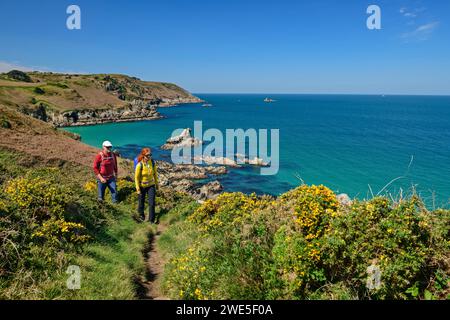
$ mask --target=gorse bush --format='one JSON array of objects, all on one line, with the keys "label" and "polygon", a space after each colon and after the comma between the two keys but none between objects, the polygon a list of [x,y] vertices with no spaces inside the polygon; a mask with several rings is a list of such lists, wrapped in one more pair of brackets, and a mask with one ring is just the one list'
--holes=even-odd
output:
[{"label": "gorse bush", "polygon": [[23,177],[9,181],[5,186],[6,199],[9,203],[9,208],[8,212],[16,210],[25,217],[31,217],[35,231],[31,234],[32,238],[36,239],[55,246],[63,243],[81,243],[85,242],[89,239],[89,235],[84,235],[85,226],[80,223],[69,222],[65,220],[66,209],[73,191],[63,187],[58,188],[51,180],[41,177],[35,178]]},{"label": "gorse bush", "polygon": [[191,215],[189,217],[189,221],[194,222],[201,226],[202,230],[207,231],[211,231],[215,230],[222,232],[227,225],[231,226],[237,224],[242,223],[243,219],[249,216],[257,209],[261,209],[265,207],[269,204],[269,197],[258,198],[255,194],[248,196],[241,193],[238,192],[234,193],[224,193],[220,195],[214,200],[208,200]]},{"label": "gorse bush", "polygon": [[[362,299],[382,299],[445,298],[449,292],[449,210],[428,211],[417,196],[395,203],[381,196],[368,201],[355,201],[349,206],[340,205],[334,193],[324,186],[301,186],[275,199],[268,197],[247,196],[241,193],[224,193],[215,200],[207,200],[176,228],[178,234],[167,232],[176,241],[180,230],[193,236],[186,251],[172,258],[165,267],[164,287],[168,295],[174,298],[195,299]],[[381,282],[374,288],[368,288],[368,266],[373,266],[380,270]]]},{"label": "gorse bush", "polygon": [[[338,202],[334,193],[324,186],[301,186],[281,196],[279,200],[281,204],[293,208],[285,211],[288,215],[292,214],[292,219],[280,227],[274,234],[272,253],[272,263],[265,279],[270,298],[304,298],[309,289],[321,287],[326,280],[325,271],[321,264],[322,259],[323,236],[329,232],[332,218],[338,216]],[[272,214],[277,215],[277,208],[275,207]]]},{"label": "gorse bush", "polygon": [[[449,244],[448,236],[450,217],[448,211],[429,212],[417,196],[393,206],[388,199],[379,197],[365,202],[357,201],[341,215],[332,221],[331,230],[325,237],[323,251],[325,259],[324,265],[328,273],[326,277],[337,282],[342,282],[354,289],[355,295],[359,297],[369,297],[397,299],[415,298],[419,296],[425,297],[425,292],[434,293],[436,297],[445,297],[445,291],[433,285],[434,277],[445,270],[448,272]],[[367,266],[371,263],[377,264],[382,272],[381,287],[376,292],[369,292],[365,287],[367,276]],[[410,293],[417,286],[417,295]]]},{"label": "gorse bush", "polygon": [[13,205],[17,206],[19,210],[26,214],[28,213],[40,219],[44,220],[51,217],[61,218],[64,212],[64,208],[67,204],[71,191],[59,188],[48,179],[41,177],[35,178],[25,177],[21,177],[8,182],[4,190],[8,198]]},{"label": "gorse bush", "polygon": [[83,234],[85,228],[81,223],[68,222],[62,219],[56,220],[55,218],[50,220],[46,221],[39,227],[37,231],[32,234],[32,237],[40,238],[49,243],[53,245],[57,245],[62,241],[74,243],[82,243],[87,241],[91,237]]},{"label": "gorse bush", "polygon": [[[200,247],[197,245],[192,247],[188,248],[187,252],[171,260],[171,264],[166,268],[169,268],[171,275],[171,281],[166,284],[166,289],[172,291],[172,295],[176,298],[185,299],[197,299],[201,300],[214,297],[214,291],[209,291],[208,293],[204,293],[201,288],[204,287],[208,288],[212,286],[211,282],[211,277],[206,275],[207,265],[210,269],[209,262],[202,252],[194,251]],[[179,287],[180,282],[186,285],[183,287]]]},{"label": "gorse bush", "polygon": [[6,280],[11,277],[19,270],[35,270],[37,278],[40,271],[63,266],[66,262],[66,256],[60,253],[67,251],[77,251],[82,244],[101,235],[101,231],[114,209],[99,206],[91,195],[87,193],[75,183],[63,175],[59,169],[53,168],[45,168],[28,171],[21,177],[8,180],[1,185],[0,208],[0,240],[2,244],[0,251],[0,274],[4,275]]}]

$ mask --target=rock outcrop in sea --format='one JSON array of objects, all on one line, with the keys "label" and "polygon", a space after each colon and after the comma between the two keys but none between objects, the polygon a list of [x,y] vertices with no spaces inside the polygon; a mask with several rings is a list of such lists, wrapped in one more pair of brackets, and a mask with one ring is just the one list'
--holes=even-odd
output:
[{"label": "rock outcrop in sea", "polygon": [[204,166],[185,164],[174,164],[164,161],[157,161],[159,180],[161,186],[168,186],[179,192],[185,192],[191,195],[197,200],[204,200],[214,198],[223,190],[222,185],[216,180],[205,183],[199,183],[194,180],[214,179],[215,176],[227,174],[227,169],[223,166]]},{"label": "rock outcrop in sea", "polygon": [[249,165],[265,167],[270,165],[266,162],[261,158],[257,157],[250,158],[244,155],[238,154],[236,154],[237,159],[237,163],[249,164]]},{"label": "rock outcrop in sea", "polygon": [[164,145],[161,146],[161,149],[166,150],[170,150],[176,148],[190,147],[194,147],[202,144],[204,142],[198,139],[199,138],[192,137],[190,128],[185,128],[180,135],[172,137],[169,138]]},{"label": "rock outcrop in sea", "polygon": [[[256,166],[268,166],[269,164],[262,159],[257,157],[249,158],[244,155],[235,154],[237,160],[226,157],[216,156],[209,156],[205,155],[195,156],[191,159],[185,159],[188,160],[192,160],[196,163],[203,163],[207,165],[218,165],[234,167],[240,167],[240,164],[246,164]],[[161,146],[161,149],[166,150],[171,150],[175,148],[194,147],[198,146],[203,144],[203,141],[199,139],[192,136],[190,128],[186,128],[178,135],[167,139],[165,144]]]},{"label": "rock outcrop in sea", "polygon": [[352,204],[352,200],[351,199],[347,194],[343,193],[339,194],[336,197],[340,205],[345,206],[350,206]]},{"label": "rock outcrop in sea", "polygon": [[215,165],[213,164],[220,165],[234,167],[240,167],[236,161],[232,159],[224,157],[208,156],[196,156],[192,159],[197,163],[200,162],[204,163],[208,165]]}]

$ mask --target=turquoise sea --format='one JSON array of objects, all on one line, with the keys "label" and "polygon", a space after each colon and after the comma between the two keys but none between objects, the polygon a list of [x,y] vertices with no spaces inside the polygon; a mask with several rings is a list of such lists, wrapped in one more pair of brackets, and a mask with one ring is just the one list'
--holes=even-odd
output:
[{"label": "turquoise sea", "polygon": [[[65,128],[69,131],[80,134],[84,143],[99,147],[104,139],[110,140],[121,151],[123,156],[133,158],[144,145],[154,148],[155,158],[170,160],[170,152],[158,149],[176,128],[193,128],[194,120],[203,120],[203,129],[218,128],[225,134],[225,129],[251,129],[280,129],[280,169],[276,176],[261,176],[259,168],[249,167],[230,169],[230,173],[219,179],[227,191],[237,191],[276,194],[284,192],[300,184],[299,176],[306,184],[323,184],[338,192],[344,192],[352,197],[369,198],[373,194],[389,192],[395,197],[403,190],[403,194],[408,194],[413,186],[431,205],[448,206],[450,199],[450,96],[380,96],[358,95],[280,95],[236,94],[196,94],[211,104],[213,107],[202,107],[200,103],[158,109],[165,119],[159,120],[108,124],[92,126]],[[268,96],[276,100],[273,104],[262,102]]]}]

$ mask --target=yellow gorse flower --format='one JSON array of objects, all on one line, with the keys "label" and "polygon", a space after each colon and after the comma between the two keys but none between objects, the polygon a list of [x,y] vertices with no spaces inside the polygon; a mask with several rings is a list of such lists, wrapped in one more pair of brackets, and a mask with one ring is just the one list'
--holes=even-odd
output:
[{"label": "yellow gorse flower", "polygon": [[67,195],[60,191],[52,182],[42,178],[34,178],[22,177],[9,181],[6,185],[4,190],[11,201],[21,209],[44,209],[53,215],[59,215],[63,212],[67,199]]},{"label": "yellow gorse flower", "polygon": [[84,189],[89,192],[96,191],[97,189],[97,183],[94,181],[89,181],[84,185]]},{"label": "yellow gorse flower", "polygon": [[52,219],[43,223],[41,227],[39,227],[37,231],[32,234],[32,236],[37,238],[41,238],[52,243],[56,243],[58,242],[65,241],[73,243],[83,243],[89,240],[90,236],[81,234],[86,229],[83,225],[79,223],[69,222],[61,219],[57,220]]},{"label": "yellow gorse flower", "polygon": [[8,181],[4,188],[5,193],[11,204],[18,207],[25,214],[33,214],[37,219],[37,225],[31,237],[54,243],[66,242],[75,243],[82,243],[87,241],[91,238],[84,234],[85,228],[81,223],[69,222],[64,219],[64,215],[70,194],[70,190],[61,190],[56,183],[47,178],[41,177],[35,178],[26,176]]}]

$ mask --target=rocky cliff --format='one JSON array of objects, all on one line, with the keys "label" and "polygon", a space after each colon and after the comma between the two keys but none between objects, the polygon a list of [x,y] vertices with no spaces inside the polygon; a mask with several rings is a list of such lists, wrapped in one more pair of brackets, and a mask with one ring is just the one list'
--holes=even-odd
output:
[{"label": "rocky cliff", "polygon": [[77,110],[59,113],[50,112],[47,117],[56,127],[89,125],[112,122],[122,122],[142,120],[152,120],[161,118],[160,114],[157,111],[155,106],[142,100],[133,100],[128,106],[112,109],[108,109],[104,110],[100,109],[95,109]]}]

